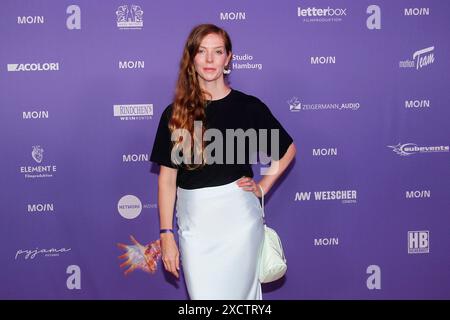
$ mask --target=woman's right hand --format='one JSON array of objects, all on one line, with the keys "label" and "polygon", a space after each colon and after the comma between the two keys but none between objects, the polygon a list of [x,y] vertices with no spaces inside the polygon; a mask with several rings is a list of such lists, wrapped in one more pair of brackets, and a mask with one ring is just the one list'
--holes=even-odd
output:
[{"label": "woman's right hand", "polygon": [[161,251],[162,259],[165,269],[179,279],[179,251],[173,233],[160,233],[161,247]]}]

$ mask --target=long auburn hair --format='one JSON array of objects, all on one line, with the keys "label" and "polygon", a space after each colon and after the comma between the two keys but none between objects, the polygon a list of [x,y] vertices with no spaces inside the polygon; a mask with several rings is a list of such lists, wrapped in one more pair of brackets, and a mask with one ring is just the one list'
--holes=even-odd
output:
[{"label": "long auburn hair", "polygon": [[[191,141],[191,149],[186,148],[188,137],[184,136],[179,137],[178,141],[173,141],[173,147],[177,149],[190,152],[188,157],[191,159],[194,154],[201,158],[202,164],[186,164],[186,168],[192,170],[205,165],[205,160],[203,156],[204,144],[203,139],[203,135],[206,125],[206,116],[205,111],[206,101],[205,96],[210,94],[201,89],[199,83],[194,65],[194,59],[204,37],[210,34],[216,34],[222,37],[224,44],[227,57],[232,51],[232,44],[229,36],[227,32],[218,26],[211,24],[202,24],[193,28],[188,37],[185,44],[180,64],[179,72],[172,109],[172,114],[169,123],[169,128],[171,133],[177,129],[184,129],[190,133]],[[194,121],[203,121],[201,137],[195,137],[201,144],[196,148],[194,142]],[[229,65],[225,68],[229,69]]]}]

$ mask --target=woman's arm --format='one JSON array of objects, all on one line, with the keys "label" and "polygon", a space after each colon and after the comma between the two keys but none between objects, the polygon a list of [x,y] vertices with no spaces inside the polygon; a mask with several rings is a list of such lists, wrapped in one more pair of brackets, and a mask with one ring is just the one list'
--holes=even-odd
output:
[{"label": "woman's arm", "polygon": [[[176,194],[176,187],[177,169],[170,168],[162,165],[160,167],[160,172],[158,178],[158,200],[160,224],[160,229],[173,229],[173,217]],[[170,272],[178,278],[179,276],[178,272],[179,268],[179,252],[173,233],[162,233],[160,236],[161,242],[162,260],[166,270]]]},{"label": "woman's arm", "polygon": [[[276,181],[282,174],[289,165],[294,158],[296,153],[296,148],[294,144],[295,143],[291,143],[283,157],[278,161],[272,160],[270,167],[262,179],[258,183],[263,189],[265,194],[268,194],[273,185]],[[259,190],[257,190],[256,193],[259,196],[261,196]]]}]

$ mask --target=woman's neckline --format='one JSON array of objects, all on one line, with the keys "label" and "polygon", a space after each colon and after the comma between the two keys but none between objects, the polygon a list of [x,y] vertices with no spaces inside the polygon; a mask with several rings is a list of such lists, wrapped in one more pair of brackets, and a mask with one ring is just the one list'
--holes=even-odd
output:
[{"label": "woman's neckline", "polygon": [[207,104],[219,102],[224,100],[228,98],[234,90],[233,88],[230,88],[230,91],[223,97],[218,99],[212,100],[206,100]]}]

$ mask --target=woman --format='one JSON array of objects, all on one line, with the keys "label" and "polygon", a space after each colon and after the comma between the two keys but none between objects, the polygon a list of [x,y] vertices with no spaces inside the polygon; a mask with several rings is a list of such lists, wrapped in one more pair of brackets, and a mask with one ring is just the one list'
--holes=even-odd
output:
[{"label": "woman", "polygon": [[[151,161],[161,164],[158,180],[158,197],[160,218],[162,258],[165,269],[178,278],[181,258],[186,285],[191,299],[261,299],[261,286],[258,279],[258,259],[264,233],[259,200],[262,190],[267,193],[295,156],[296,151],[291,137],[274,117],[266,105],[256,98],[233,89],[226,83],[225,78],[231,71],[229,67],[232,55],[232,47],[229,35],[222,29],[212,24],[204,24],[196,27],[191,31],[184,48],[175,95],[174,102],[165,109],[161,117],[151,155]],[[235,147],[236,136],[226,139],[229,131],[242,134],[243,130],[258,130],[262,129],[277,131],[276,140],[269,134],[269,147],[256,150],[272,157],[270,172],[257,183],[253,179],[250,157],[251,142],[246,143],[244,149]],[[173,211],[176,197],[176,205],[179,241],[181,257],[173,234]],[[263,140],[258,135],[258,142]],[[215,148],[207,149],[214,144]]]}]

